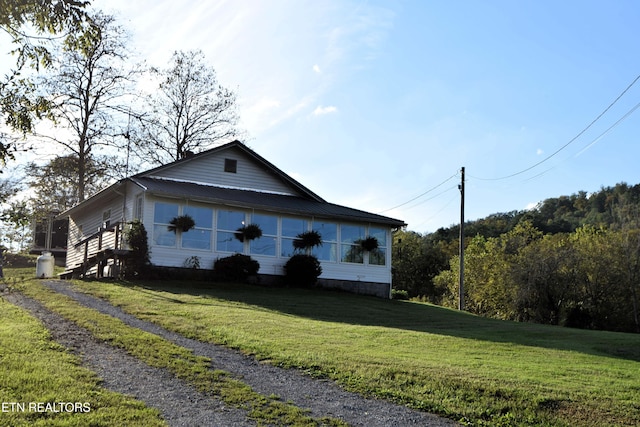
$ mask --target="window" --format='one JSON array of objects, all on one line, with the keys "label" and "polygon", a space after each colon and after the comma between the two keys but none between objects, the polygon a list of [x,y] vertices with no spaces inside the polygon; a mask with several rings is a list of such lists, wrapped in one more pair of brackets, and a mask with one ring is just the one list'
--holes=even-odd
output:
[{"label": "window", "polygon": [[177,216],[179,209],[178,204],[160,202],[156,202],[154,208],[153,244],[161,246],[167,246],[172,247],[176,246],[176,233],[169,230],[168,226],[171,219]]},{"label": "window", "polygon": [[313,230],[319,233],[322,238],[322,245],[318,247],[313,248],[312,254],[322,261],[326,261],[337,262],[337,224],[318,221],[314,221],[312,227]]},{"label": "window", "polygon": [[236,230],[245,225],[245,213],[240,211],[218,210],[217,216],[216,247],[218,251],[227,252],[244,253],[244,247],[243,243],[235,237]]},{"label": "window", "polygon": [[284,257],[290,257],[295,254],[295,250],[293,246],[293,242],[298,234],[308,231],[308,221],[303,219],[295,218],[282,218],[282,223],[281,256]]},{"label": "window", "polygon": [[250,254],[261,255],[276,256],[277,228],[277,218],[278,217],[264,214],[257,214],[253,213],[251,219],[251,223],[259,225],[262,231],[262,235],[260,238],[250,241]]},{"label": "window", "polygon": [[224,171],[230,173],[236,173],[237,171],[237,160],[233,159],[229,159],[225,158],[224,163]]},{"label": "window", "polygon": [[211,244],[213,212],[211,208],[189,206],[185,206],[183,210],[183,215],[189,215],[195,220],[195,227],[187,232],[182,232],[182,248],[206,250],[211,250]]},{"label": "window", "polygon": [[105,228],[109,227],[110,223],[111,215],[111,209],[104,211],[103,214],[102,224],[101,226]]},{"label": "window", "polygon": [[142,220],[143,210],[143,196],[141,195],[136,198],[135,211],[134,215],[134,219],[137,219]]},{"label": "window", "polygon": [[364,252],[360,244],[360,240],[364,238],[364,226],[352,225],[343,225],[340,226],[341,256],[341,261],[351,263],[364,263]]},{"label": "window", "polygon": [[369,265],[379,265],[383,266],[386,265],[387,241],[387,234],[386,229],[382,228],[373,227],[369,227],[369,236],[377,238],[378,244],[378,248],[374,250],[369,253]]}]

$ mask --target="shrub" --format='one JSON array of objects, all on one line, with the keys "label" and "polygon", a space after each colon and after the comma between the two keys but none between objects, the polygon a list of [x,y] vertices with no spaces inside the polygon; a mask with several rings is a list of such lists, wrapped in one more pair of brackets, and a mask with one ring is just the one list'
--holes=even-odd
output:
[{"label": "shrub", "polygon": [[235,254],[228,257],[217,259],[214,264],[214,272],[217,277],[223,280],[241,282],[245,282],[248,277],[256,275],[260,267],[258,261],[254,260],[249,256],[240,254]]},{"label": "shrub", "polygon": [[134,220],[125,231],[125,236],[131,252],[125,261],[123,275],[126,277],[140,277],[145,276],[149,273],[150,265],[148,241],[147,233],[143,223],[138,220]]},{"label": "shrub", "polygon": [[400,289],[392,289],[392,294],[391,292],[392,299],[401,300],[409,300],[409,295],[408,291]]},{"label": "shrub", "polygon": [[314,255],[296,254],[289,259],[285,265],[285,279],[286,283],[292,286],[311,287],[317,283],[317,279],[322,272],[322,269],[319,261]]}]

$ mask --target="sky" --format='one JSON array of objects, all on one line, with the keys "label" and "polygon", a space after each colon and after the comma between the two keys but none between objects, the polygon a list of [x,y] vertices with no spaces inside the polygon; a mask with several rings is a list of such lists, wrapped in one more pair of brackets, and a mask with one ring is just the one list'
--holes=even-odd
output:
[{"label": "sky", "polygon": [[640,184],[640,112],[635,111],[640,102],[640,56],[638,51],[640,2],[620,0],[418,1],[285,0],[177,1],[159,0],[93,0],[93,6],[113,15],[131,32],[131,48],[150,65],[166,67],[174,50],[201,49],[223,85],[237,91],[242,130],[246,130],[248,146],[317,194],[331,202],[403,220],[409,230],[425,233],[460,223],[460,168],[465,167],[465,220],[474,220],[495,213],[531,208],[546,198],[592,191],[621,182]]}]

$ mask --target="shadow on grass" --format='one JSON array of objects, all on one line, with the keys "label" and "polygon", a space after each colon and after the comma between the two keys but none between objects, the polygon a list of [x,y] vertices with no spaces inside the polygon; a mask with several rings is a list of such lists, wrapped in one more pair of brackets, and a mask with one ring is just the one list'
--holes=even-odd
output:
[{"label": "shadow on grass", "polygon": [[[251,285],[222,283],[210,284],[171,281],[167,282],[158,281],[139,283],[144,288],[139,291],[178,304],[219,305],[214,299],[223,300],[249,306],[248,309],[262,309],[322,321],[408,330],[470,339],[579,352],[588,354],[640,361],[640,334],[636,334],[583,330],[529,323],[521,323],[484,318],[467,313],[423,303],[389,300],[329,290],[264,287]],[[197,302],[180,300],[180,294],[201,297]],[[176,297],[167,297],[153,291],[162,291],[170,293]],[[113,283],[117,285],[130,286],[131,284]]]}]

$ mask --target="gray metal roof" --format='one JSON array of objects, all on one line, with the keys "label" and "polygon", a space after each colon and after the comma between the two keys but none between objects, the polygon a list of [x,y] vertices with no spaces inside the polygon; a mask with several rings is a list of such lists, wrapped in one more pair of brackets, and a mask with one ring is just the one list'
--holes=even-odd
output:
[{"label": "gray metal roof", "polygon": [[374,223],[397,228],[407,226],[403,221],[351,208],[309,198],[243,189],[227,188],[188,182],[137,176],[129,178],[150,193],[161,196],[180,197],[214,203],[226,206],[254,209],[280,213],[335,220]]}]

